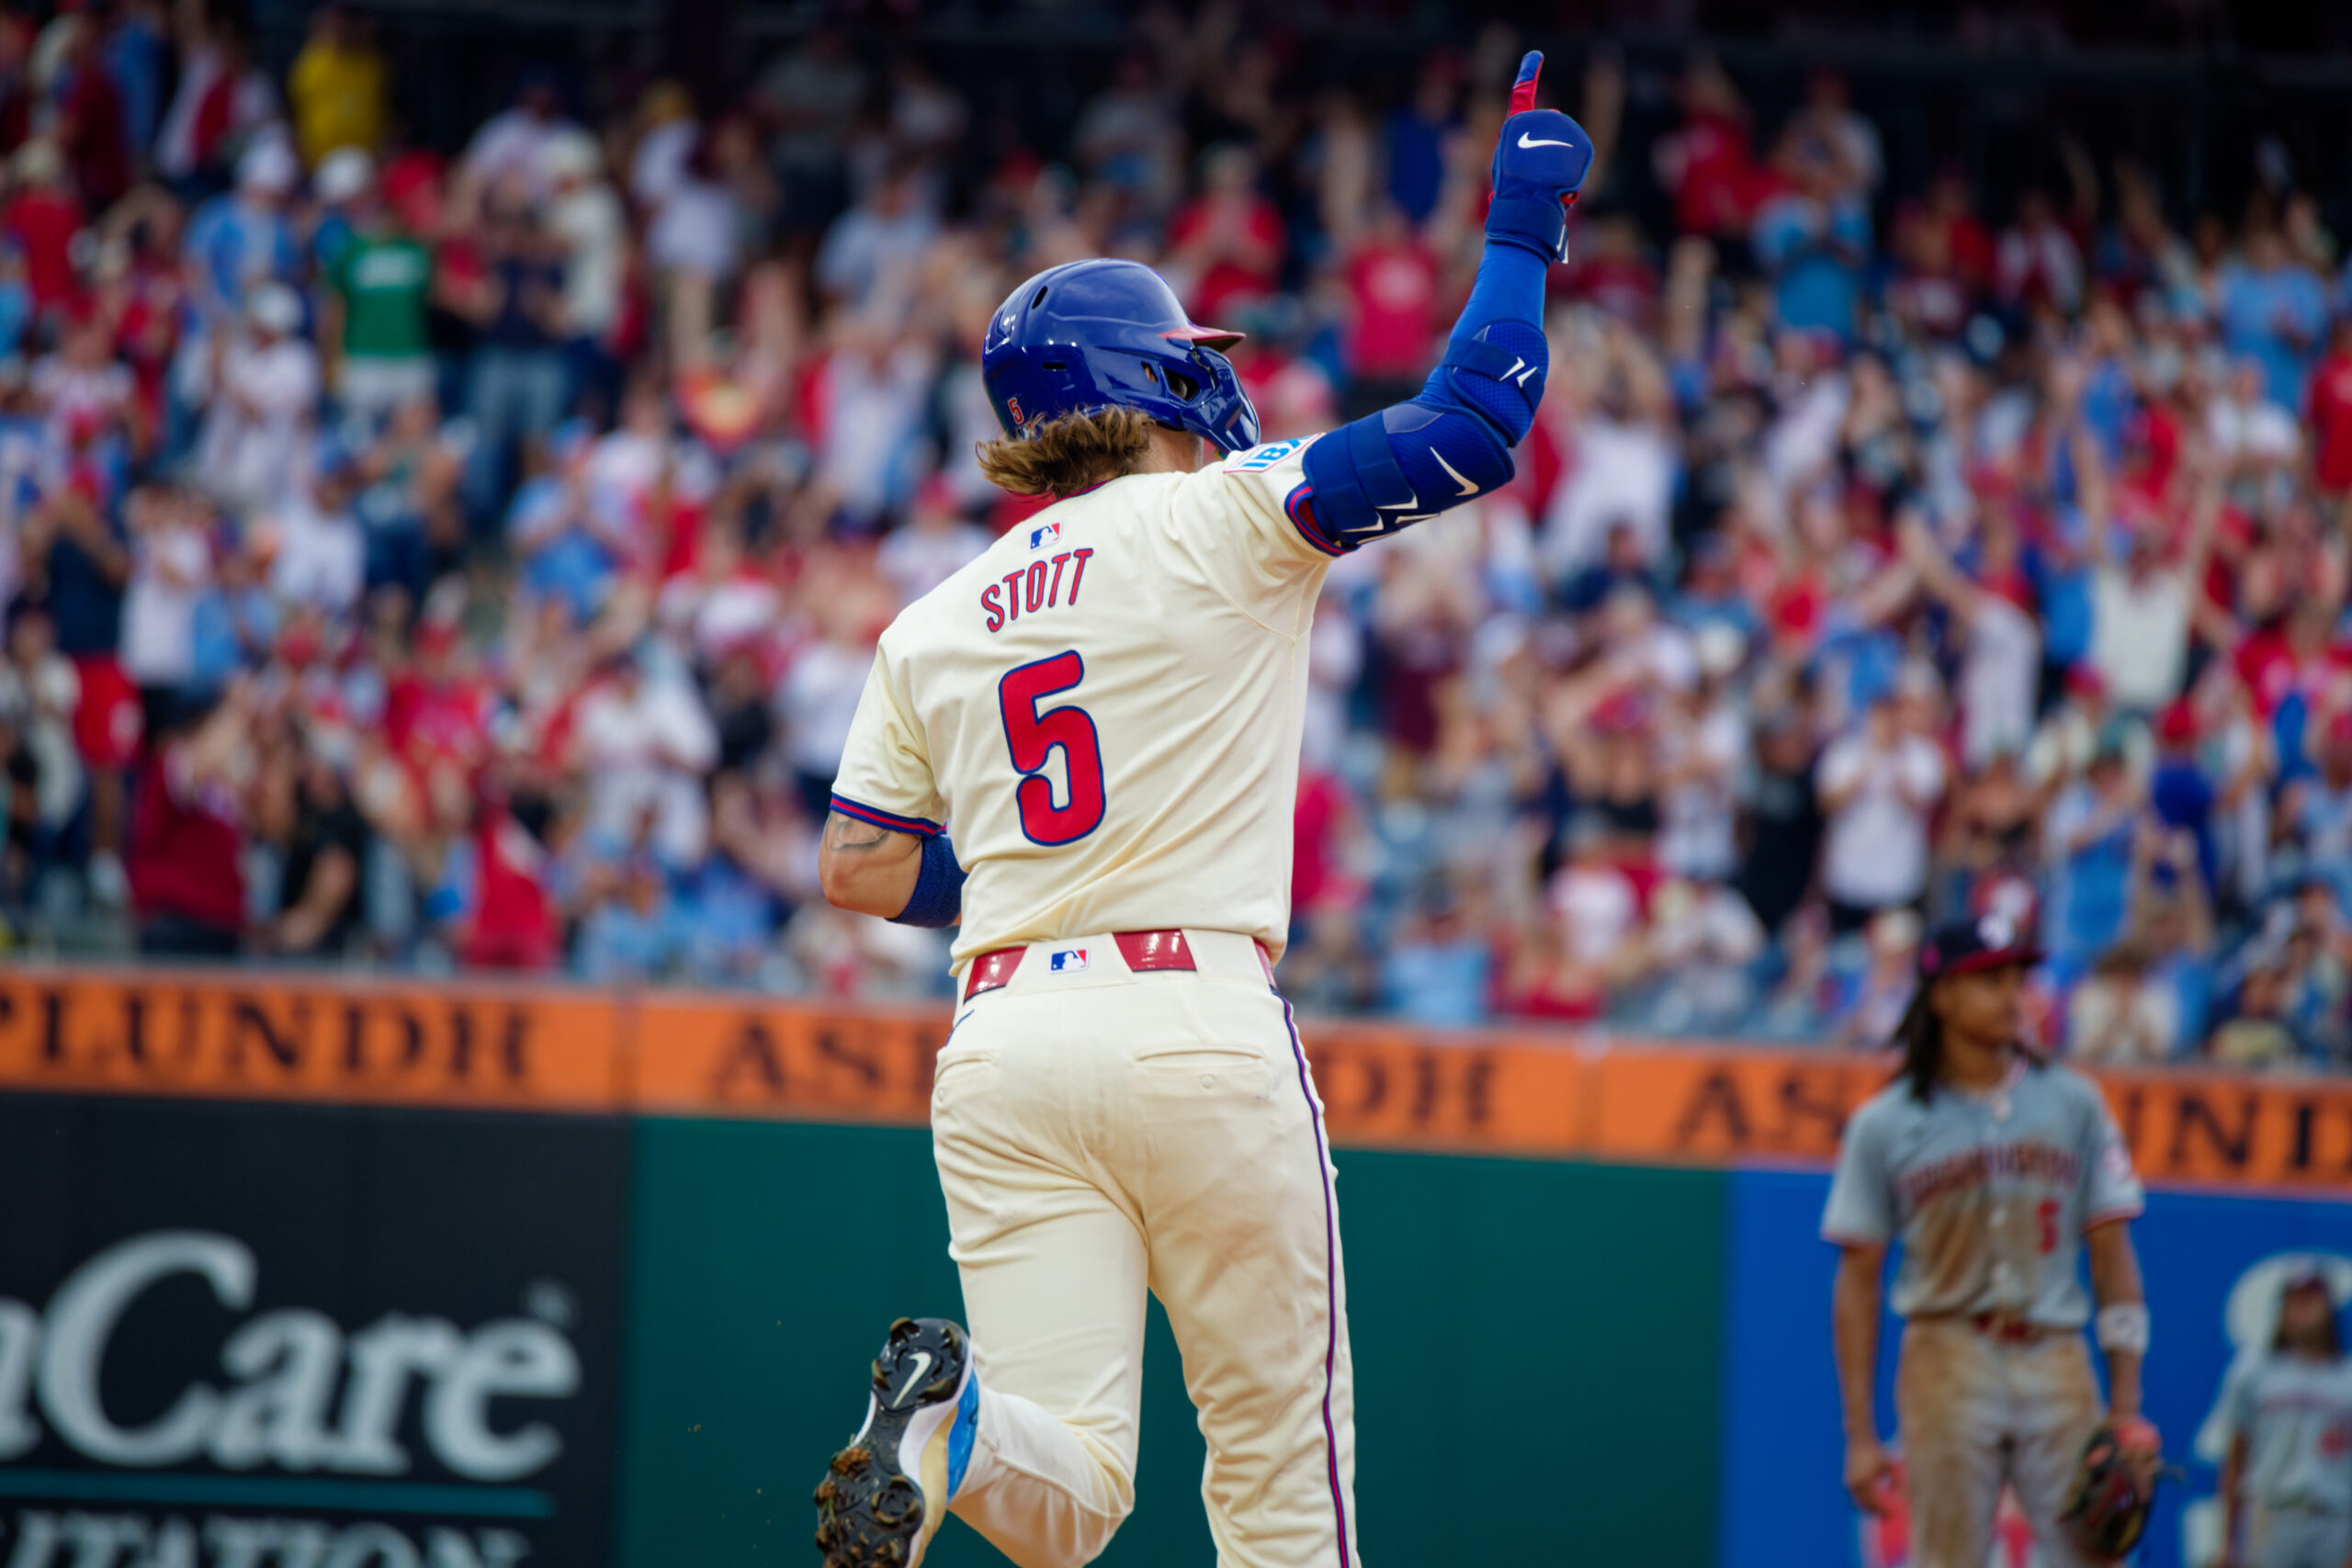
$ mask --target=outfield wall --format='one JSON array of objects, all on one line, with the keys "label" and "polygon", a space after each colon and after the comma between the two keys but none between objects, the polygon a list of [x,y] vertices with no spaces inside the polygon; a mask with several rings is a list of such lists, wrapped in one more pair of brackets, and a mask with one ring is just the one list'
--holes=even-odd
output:
[{"label": "outfield wall", "polygon": [[[882,1325],[901,1313],[958,1310],[922,1120],[944,1018],[931,1010],[831,1010],[748,999],[17,967],[0,972],[0,1562],[149,1568],[485,1568],[519,1562],[621,1568],[806,1560],[812,1468],[858,1415],[861,1368]],[[1832,1254],[1813,1237],[1838,1127],[1887,1069],[1859,1057],[1482,1034],[1449,1037],[1311,1021],[1304,1027],[1334,1129],[1359,1382],[1359,1511],[1370,1562],[1460,1561],[1470,1514],[1528,1506],[1567,1562],[1672,1564],[1901,1563],[1899,1542],[1864,1536],[1842,1501],[1826,1314]],[[2328,1083],[2116,1075],[2105,1085],[2157,1193],[2139,1231],[2157,1318],[2150,1410],[2186,1458],[2237,1338],[2251,1337],[2280,1255],[2352,1248],[2352,1089]],[[1140,1568],[1211,1561],[1195,1499],[1202,1449],[1163,1320],[1153,1310],[1137,1515],[1103,1561]],[[2181,1563],[2213,1471],[2196,1461],[2158,1517],[2147,1562]],[[945,1568],[999,1560],[959,1526],[932,1559]],[[1539,1466],[1499,1475],[1476,1461],[1498,1442]]]}]

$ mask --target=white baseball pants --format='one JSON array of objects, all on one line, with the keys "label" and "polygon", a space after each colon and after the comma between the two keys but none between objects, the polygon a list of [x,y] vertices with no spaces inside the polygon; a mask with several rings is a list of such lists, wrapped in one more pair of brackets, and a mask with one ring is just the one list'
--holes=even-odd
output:
[{"label": "white baseball pants", "polygon": [[2057,1523],[2085,1445],[2102,1415],[2085,1339],[2081,1334],[2052,1334],[2027,1343],[2002,1341],[1957,1318],[1914,1320],[1905,1330],[1897,1375],[1896,1404],[1908,1490],[1912,1568],[1985,1568],[2003,1483],[2012,1485],[2040,1547],[2042,1568],[2096,1568],[2074,1551]]},{"label": "white baseball pants", "polygon": [[2352,1514],[2295,1507],[2269,1507],[2257,1503],[2247,1509],[2245,1562],[2252,1568],[2343,1568],[2352,1558]]},{"label": "white baseball pants", "polygon": [[1303,1050],[1254,941],[1234,932],[1186,931],[1197,972],[1131,973],[1107,934],[1031,945],[1009,985],[964,1002],[938,1062],[932,1106],[934,1149],[983,1392],[973,1462],[951,1507],[1022,1568],[1076,1568],[1098,1556],[1133,1505],[1147,1289],[1170,1318],[1208,1451],[1202,1490],[1220,1568],[1355,1568],[1351,1376],[1336,1204],[1320,1109]]}]

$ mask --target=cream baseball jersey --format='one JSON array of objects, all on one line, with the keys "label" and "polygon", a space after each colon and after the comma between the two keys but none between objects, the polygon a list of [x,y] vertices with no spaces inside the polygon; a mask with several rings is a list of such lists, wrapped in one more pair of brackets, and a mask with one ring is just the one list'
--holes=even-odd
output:
[{"label": "cream baseball jersey", "polygon": [[2090,1225],[2139,1214],[2143,1198],[2128,1151],[2098,1088],[2086,1077],[2057,1065],[2029,1066],[2021,1055],[2004,1082],[1987,1094],[1940,1089],[1923,1106],[1899,1078],[1860,1107],[1845,1129],[1821,1233],[1833,1243],[1883,1244],[1900,1236],[1903,1251],[1890,1305],[1902,1317],[2011,1311],[2049,1328],[2079,1329],[2089,1320],[2092,1302],[2078,1275],[2082,1235]]},{"label": "cream baseball jersey", "polygon": [[834,784],[833,810],[892,829],[928,835],[948,829],[967,874],[954,962],[999,947],[1077,934],[1190,926],[1250,933],[1278,957],[1287,931],[1295,796],[1306,682],[1307,630],[1330,557],[1284,504],[1302,488],[1303,441],[1264,445],[1193,473],[1125,476],[1047,507],[900,614],[882,637]]}]

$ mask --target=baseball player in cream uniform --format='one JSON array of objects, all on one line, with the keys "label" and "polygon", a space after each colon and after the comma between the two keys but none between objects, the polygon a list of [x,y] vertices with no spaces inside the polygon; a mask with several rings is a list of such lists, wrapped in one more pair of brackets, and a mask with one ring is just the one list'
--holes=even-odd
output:
[{"label": "baseball player in cream uniform", "polygon": [[[1821,1234],[1842,1249],[1833,1306],[1833,1329],[1848,1440],[1846,1483],[1861,1508],[1883,1512],[1894,1463],[1878,1438],[1872,1395],[1883,1276],[1890,1243],[1902,1242],[1891,1306],[1905,1322],[1895,1388],[1915,1568],[1984,1568],[2003,1483],[2013,1485],[2049,1568],[2088,1568],[2057,1524],[2070,1486],[2102,1414],[2083,1331],[2092,1325],[2106,1359],[2118,1441],[2144,1463],[2144,1485],[2153,1486],[2157,1434],[2140,1416],[2140,1366],[2148,1344],[2149,1319],[2128,1224],[2143,1210],[2142,1188],[2098,1086],[2067,1068],[2038,1060],[2018,1046],[2023,973],[2041,956],[1997,915],[1940,928],[1921,948],[1917,993],[1902,1027],[1903,1073],[1857,1111],[1845,1128]],[[2087,1250],[2091,1289],[2079,1278]]]},{"label": "baseball player in cream uniform", "polygon": [[2352,1568],[2352,1359],[2344,1353],[2334,1296],[2324,1271],[2313,1265],[2291,1271],[2282,1284],[2276,1331],[2268,1347],[2233,1370],[2218,1404],[2230,1441],[2221,1475],[2225,1568]]},{"label": "baseball player in cream uniform", "polygon": [[933,1138],[970,1328],[934,1318],[899,1321],[874,1366],[865,1423],[818,1486],[818,1543],[830,1568],[918,1562],[950,1508],[1024,1568],[1074,1568],[1100,1553],[1132,1506],[1147,1291],[1166,1308],[1209,1452],[1202,1489],[1221,1568],[1350,1568],[1355,1562],[1352,1387],[1333,1176],[1310,1069],[1272,974],[1287,930],[1292,819],[1313,609],[1333,558],[1506,482],[1544,387],[1543,286],[1592,150],[1571,119],[1533,107],[1539,57],[1528,56],[1500,138],[1481,273],[1441,363],[1418,398],[1311,440],[1259,445],[1256,415],[1221,351],[1237,336],[1193,324],[1159,277],[1132,262],[1069,263],[1021,284],[990,321],[981,367],[1006,436],[980,452],[991,479],[1059,499],[910,608],[884,634],[848,742],[823,840],[822,880],[833,903],[914,924],[956,925],[956,1021],[936,1064]]}]

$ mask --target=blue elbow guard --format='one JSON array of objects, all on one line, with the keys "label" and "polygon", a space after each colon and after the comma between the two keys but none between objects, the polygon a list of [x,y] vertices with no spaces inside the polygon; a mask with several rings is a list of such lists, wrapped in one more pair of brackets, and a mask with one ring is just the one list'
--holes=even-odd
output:
[{"label": "blue elbow guard", "polygon": [[1342,554],[1509,482],[1515,472],[1510,448],[1527,433],[1542,393],[1547,354],[1542,333],[1525,322],[1491,322],[1473,338],[1453,342],[1418,398],[1343,426],[1310,446],[1302,462],[1308,487],[1292,499],[1289,510],[1302,535],[1325,553]]},{"label": "blue elbow guard", "polygon": [[1527,435],[1544,391],[1549,346],[1536,318],[1542,311],[1544,260],[1508,247],[1488,250],[1461,323],[1418,398],[1333,431],[1309,446],[1302,462],[1307,483],[1293,493],[1286,508],[1304,538],[1327,554],[1342,554],[1509,482],[1515,472],[1510,449]]},{"label": "blue elbow guard", "polygon": [[918,879],[906,907],[891,919],[896,923],[929,928],[941,928],[956,924],[960,913],[961,890],[967,877],[944,832],[923,838]]},{"label": "blue elbow guard", "polygon": [[1343,554],[1510,481],[1515,471],[1508,442],[1485,418],[1459,406],[1434,406],[1428,394],[1339,428],[1310,446],[1302,463],[1307,484],[1292,498],[1289,511],[1305,537],[1328,554]]},{"label": "blue elbow guard", "polygon": [[1513,447],[1526,436],[1543,398],[1548,366],[1548,343],[1543,332],[1531,322],[1508,318],[1488,322],[1471,335],[1450,340],[1444,357],[1428,379],[1419,401],[1446,400],[1468,407],[1495,426]]}]

